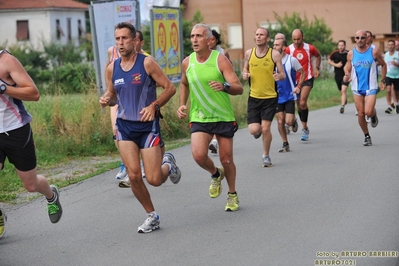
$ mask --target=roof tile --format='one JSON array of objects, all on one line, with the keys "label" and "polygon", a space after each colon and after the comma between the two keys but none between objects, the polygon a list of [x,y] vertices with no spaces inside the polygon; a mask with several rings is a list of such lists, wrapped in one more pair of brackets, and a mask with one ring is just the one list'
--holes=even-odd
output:
[{"label": "roof tile", "polygon": [[83,3],[78,2],[71,0],[19,0],[15,1],[5,0],[0,0],[0,10],[15,9],[32,9],[55,8],[61,8],[88,9],[88,5]]}]

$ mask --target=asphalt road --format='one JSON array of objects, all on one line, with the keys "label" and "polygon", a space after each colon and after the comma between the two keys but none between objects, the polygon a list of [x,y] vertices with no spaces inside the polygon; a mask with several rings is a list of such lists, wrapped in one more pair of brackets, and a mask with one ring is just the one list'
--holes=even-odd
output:
[{"label": "asphalt road", "polygon": [[[153,265],[285,265],[342,265],[393,266],[398,263],[399,239],[399,137],[399,114],[385,115],[385,100],[381,99],[376,102],[380,120],[377,128],[369,128],[374,145],[366,148],[362,144],[364,137],[358,125],[353,104],[348,105],[344,114],[339,114],[339,106],[311,112],[309,116],[310,138],[307,142],[300,141],[300,132],[288,135],[292,152],[281,154],[277,152],[281,144],[276,122],[273,123],[273,141],[270,155],[274,166],[270,168],[261,168],[262,143],[250,136],[246,128],[238,131],[235,138],[235,160],[237,168],[237,189],[240,200],[240,210],[232,213],[224,211],[227,189],[216,199],[211,199],[208,194],[210,176],[192,160],[190,145],[172,150],[183,173],[182,181],[174,186],[169,180],[159,188],[149,187],[155,207],[161,217],[161,229],[149,234],[137,234],[137,228],[145,219],[144,211],[129,189],[118,188],[115,178],[118,169],[99,175],[75,185],[61,189],[61,201],[65,212],[59,224],[51,224],[46,213],[46,201],[42,198],[12,208],[8,213],[7,233],[0,241],[0,266],[45,266],[60,265],[64,266]],[[374,253],[369,251],[393,251],[394,253]],[[217,162],[219,157],[212,155]]]}]

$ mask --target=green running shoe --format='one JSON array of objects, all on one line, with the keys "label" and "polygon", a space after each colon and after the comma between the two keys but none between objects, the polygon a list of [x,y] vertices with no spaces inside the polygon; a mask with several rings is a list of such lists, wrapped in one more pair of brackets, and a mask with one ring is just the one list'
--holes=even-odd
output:
[{"label": "green running shoe", "polygon": [[225,208],[225,211],[237,211],[239,208],[239,200],[237,194],[232,194],[228,193],[227,204]]},{"label": "green running shoe", "polygon": [[216,198],[220,195],[222,190],[221,183],[221,182],[224,178],[224,170],[221,166],[220,169],[218,166],[218,168],[220,175],[218,178],[210,178],[212,179],[211,182],[209,189],[209,193],[211,198]]}]

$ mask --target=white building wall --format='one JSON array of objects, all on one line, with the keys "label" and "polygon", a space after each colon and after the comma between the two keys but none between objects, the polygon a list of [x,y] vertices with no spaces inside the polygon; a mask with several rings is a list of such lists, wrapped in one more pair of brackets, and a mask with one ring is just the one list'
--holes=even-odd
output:
[{"label": "white building wall", "polygon": [[[72,41],[77,47],[79,44],[79,39],[78,20],[81,20],[82,27],[86,32],[85,19],[85,11],[50,11],[40,10],[38,11],[30,10],[28,11],[23,11],[13,12],[9,11],[5,12],[0,12],[0,23],[1,27],[0,42],[0,46],[9,47],[18,44],[29,46],[32,45],[34,49],[43,50],[43,43],[56,42],[63,45],[68,43],[67,23],[69,17],[71,20],[71,33]],[[17,20],[29,20],[29,41],[18,41],[16,37],[17,31]],[[60,19],[60,24],[66,36],[61,36],[60,40],[57,40],[56,35],[56,20]]]},{"label": "white building wall", "polygon": [[[60,43],[60,44],[64,45],[68,43],[68,18],[71,22],[71,41],[75,46],[79,46],[80,42],[79,41],[79,30],[78,23],[79,19],[84,30],[86,32],[85,17],[85,12],[73,11],[52,11],[50,18],[51,30],[51,34],[50,39],[54,42]],[[57,40],[56,35],[57,30],[56,26],[56,22],[57,18],[60,21],[60,25],[65,35],[60,37],[60,40]]]},{"label": "white building wall", "polygon": [[[49,40],[50,29],[49,20],[49,16],[48,12],[44,11],[32,11],[26,12],[0,12],[0,25],[2,25],[1,29],[2,28],[0,36],[0,44],[6,44],[7,47],[17,44],[26,44],[28,47],[30,44],[36,49],[40,49],[42,46],[42,40]],[[21,20],[27,20],[29,24],[29,41],[18,41],[16,37],[17,33],[17,21]]]}]

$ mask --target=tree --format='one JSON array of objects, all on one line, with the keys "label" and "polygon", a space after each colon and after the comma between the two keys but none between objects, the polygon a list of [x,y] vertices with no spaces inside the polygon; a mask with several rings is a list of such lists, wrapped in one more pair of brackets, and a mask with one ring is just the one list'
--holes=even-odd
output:
[{"label": "tree", "polygon": [[305,42],[309,43],[315,46],[319,51],[323,55],[327,55],[334,50],[337,44],[333,42],[331,35],[332,35],[332,31],[325,22],[324,19],[320,19],[315,16],[313,21],[309,21],[305,13],[303,20],[299,14],[295,12],[289,17],[286,13],[283,18],[276,13],[274,13],[275,17],[278,22],[278,26],[273,29],[269,28],[271,39],[279,32],[284,34],[287,40],[291,39],[292,30],[298,28],[302,30],[304,34]]},{"label": "tree", "polygon": [[[192,28],[195,24],[203,22],[203,17],[199,10],[197,10],[192,20],[190,21],[183,19],[182,24],[183,22],[183,41],[184,53],[184,57],[185,57],[191,54],[193,50],[192,51],[191,39],[190,41],[191,36],[191,32]],[[183,12],[183,6],[181,6],[182,14]]]}]

